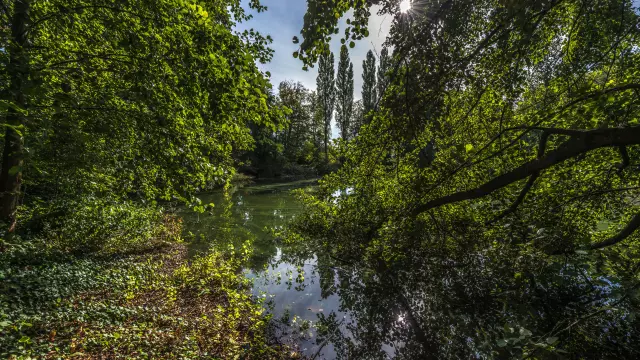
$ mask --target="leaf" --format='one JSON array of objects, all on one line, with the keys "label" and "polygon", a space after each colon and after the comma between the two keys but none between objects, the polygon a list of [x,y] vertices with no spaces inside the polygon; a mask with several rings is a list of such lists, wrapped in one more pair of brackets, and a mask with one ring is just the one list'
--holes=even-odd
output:
[{"label": "leaf", "polygon": [[557,342],[558,341],[558,337],[550,337],[546,338],[546,340],[547,344],[551,345]]},{"label": "leaf", "polygon": [[473,148],[474,148],[472,144],[466,144],[465,147],[467,153],[473,150]]},{"label": "leaf", "polygon": [[355,46],[355,42],[353,41],[351,41],[349,45],[350,48],[354,48]]},{"label": "leaf", "polygon": [[293,51],[293,56],[294,58],[298,58],[299,54],[298,50],[297,52],[296,50],[294,53]]},{"label": "leaf", "polygon": [[533,333],[529,330],[524,328],[520,328],[519,333],[520,331],[520,335],[527,337],[527,336],[531,336],[532,334]]},{"label": "leaf", "polygon": [[294,36],[292,41],[293,41],[294,44],[298,44],[299,42],[299,38],[296,36]]},{"label": "leaf", "polygon": [[500,347],[505,347],[507,345],[507,341],[503,340],[505,339],[500,339],[498,340],[497,341],[497,345]]},{"label": "leaf", "polygon": [[13,176],[22,171],[22,167],[20,166],[14,166],[10,168],[8,172],[10,176]]},{"label": "leaf", "polygon": [[29,343],[31,339],[27,336],[22,336],[18,341],[18,342],[23,343]]}]

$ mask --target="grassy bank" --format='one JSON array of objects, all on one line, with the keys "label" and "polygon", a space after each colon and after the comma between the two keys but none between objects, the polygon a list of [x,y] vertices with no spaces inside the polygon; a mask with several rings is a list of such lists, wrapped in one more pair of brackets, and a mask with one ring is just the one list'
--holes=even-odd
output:
[{"label": "grassy bank", "polygon": [[[289,357],[283,347],[270,345],[266,333],[269,319],[251,298],[248,281],[239,273],[241,259],[216,252],[207,253],[194,258],[187,258],[187,245],[180,240],[181,222],[177,218],[166,217],[159,226],[163,229],[143,246],[117,251],[87,253],[53,248],[42,243],[0,244],[0,358],[215,358],[232,359],[236,358],[277,359]],[[250,256],[250,247],[245,247],[244,256]],[[25,252],[32,254],[26,262]]]}]

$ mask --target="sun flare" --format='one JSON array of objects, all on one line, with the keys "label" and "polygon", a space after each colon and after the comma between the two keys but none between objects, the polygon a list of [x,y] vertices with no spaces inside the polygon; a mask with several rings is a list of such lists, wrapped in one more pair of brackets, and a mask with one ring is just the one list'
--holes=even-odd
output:
[{"label": "sun flare", "polygon": [[401,12],[404,13],[408,12],[412,7],[411,0],[401,0],[399,7]]}]

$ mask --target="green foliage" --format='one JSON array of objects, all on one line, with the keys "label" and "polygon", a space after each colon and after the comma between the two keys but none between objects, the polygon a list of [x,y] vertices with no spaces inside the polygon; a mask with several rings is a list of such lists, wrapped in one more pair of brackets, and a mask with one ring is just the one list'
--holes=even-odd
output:
[{"label": "green foliage", "polygon": [[353,65],[350,60],[348,51],[346,45],[341,47],[338,69],[336,77],[336,120],[340,133],[341,138],[347,142],[350,138],[352,126],[351,124],[353,109]]},{"label": "green foliage", "polygon": [[392,61],[392,56],[389,52],[388,47],[384,46],[380,53],[379,64],[377,72],[377,96],[379,101],[381,101],[383,97],[387,87],[389,86],[390,75],[389,73],[391,69]]},{"label": "green foliage", "polygon": [[[188,261],[185,246],[173,243],[147,251],[111,258],[90,257],[83,259],[72,257],[64,262],[49,261],[36,266],[16,266],[13,248],[4,252],[0,276],[3,285],[0,289],[0,351],[2,357],[30,358],[48,356],[67,358],[74,356],[93,357],[139,357],[152,358],[199,357],[232,358],[238,356],[248,356],[254,358],[282,358],[282,351],[267,346],[266,327],[269,317],[264,315],[261,306],[253,302],[248,291],[249,282],[238,274],[241,260],[251,254],[248,247],[244,247],[241,257],[227,258],[216,252],[202,255]],[[179,227],[166,234],[168,238],[174,239],[180,232]]]},{"label": "green foliage", "polygon": [[354,102],[352,106],[352,112],[351,127],[350,131],[353,137],[359,133],[360,129],[364,124],[364,118],[365,116],[363,102],[361,99]]},{"label": "green foliage", "polygon": [[[344,33],[343,44],[347,41],[352,40],[358,40],[368,36],[369,32],[367,27],[370,14],[369,7],[370,3],[365,1],[350,1],[352,0],[340,1],[319,0],[317,1],[309,1],[308,6],[307,13],[304,18],[304,25],[301,31],[303,41],[300,43],[297,37],[293,37],[293,44],[301,44],[297,55],[303,62],[305,67],[311,66],[329,51],[328,43],[332,35],[339,33],[338,21],[349,9],[353,9],[353,16],[346,20],[347,26]],[[355,43],[350,41],[350,47],[354,47]]]},{"label": "green foliage", "polygon": [[336,97],[334,62],[334,53],[327,51],[319,58],[318,76],[316,82],[318,99],[323,121],[323,130],[322,134],[323,142],[323,146],[325,154],[325,162],[328,162],[328,154],[329,140],[331,136],[331,122],[333,115]]},{"label": "green foliage", "polygon": [[376,59],[372,51],[370,49],[367,53],[366,58],[363,62],[363,70],[362,77],[363,81],[362,90],[362,95],[363,111],[367,120],[369,117],[368,113],[375,108],[377,104],[376,70]]},{"label": "green foliage", "polygon": [[313,109],[309,101],[309,96],[308,91],[301,83],[285,82],[279,85],[278,97],[280,101],[279,104],[291,110],[287,117],[287,127],[278,134],[279,141],[283,144],[284,150],[284,156],[292,163],[297,162],[302,156],[301,151],[305,142],[310,136],[309,131],[312,125],[312,113]]},{"label": "green foliage", "polygon": [[[95,196],[132,197],[152,201],[158,199],[192,201],[194,193],[212,184],[223,184],[234,172],[233,151],[250,149],[253,141],[246,123],[269,124],[267,98],[268,80],[256,67],[254,60],[270,60],[269,39],[253,31],[237,35],[232,29],[234,24],[247,18],[237,0],[197,3],[186,0],[105,2],[61,1],[32,2],[29,6],[30,25],[23,66],[29,80],[21,89],[28,103],[23,134],[27,154],[24,180],[28,188],[26,203],[34,196],[44,199]],[[4,26],[11,26],[11,7],[2,17]]]},{"label": "green foliage", "polygon": [[[406,14],[398,14],[395,1],[382,1],[382,12],[395,17],[387,45],[395,48],[384,98],[348,149],[341,170],[324,178],[316,195],[304,194],[307,211],[287,233],[292,242],[306,241],[312,249],[333,259],[329,264],[342,267],[340,295],[362,330],[355,337],[337,336],[346,356],[380,357],[382,345],[397,344],[396,355],[402,358],[440,357],[445,358],[555,358],[567,353],[576,358],[632,358],[637,350],[640,277],[638,260],[640,216],[638,198],[640,182],[637,160],[640,153],[640,97],[638,12],[631,1],[426,1]],[[316,3],[310,7],[304,23],[313,27],[333,26],[326,14],[370,6],[359,2],[337,1],[320,12]],[[324,49],[323,30],[304,30],[308,47],[303,47],[305,61]],[[373,54],[365,65],[368,74],[376,74]],[[365,114],[374,102],[363,95]],[[367,94],[375,94],[375,86],[367,86]]]},{"label": "green foliage", "polygon": [[319,171],[323,172],[324,162],[320,155],[323,145],[325,130],[321,107],[316,92],[306,89],[300,82],[284,81],[278,85],[278,94],[271,97],[269,103],[274,113],[279,115],[273,120],[278,125],[275,132],[272,128],[255,124],[251,124],[251,131],[256,143],[255,148],[242,156],[246,166],[242,167],[240,171],[251,173],[261,178],[288,177],[298,178],[303,177],[315,177]]},{"label": "green foliage", "polygon": [[162,224],[162,211],[154,206],[146,206],[130,201],[117,201],[106,198],[87,198],[80,202],[58,203],[56,208],[44,207],[34,207],[30,209],[31,213],[21,215],[21,221],[33,232],[38,232],[29,237],[47,244],[49,248],[64,252],[81,253],[97,253],[106,254],[130,251],[144,248],[164,231]]}]

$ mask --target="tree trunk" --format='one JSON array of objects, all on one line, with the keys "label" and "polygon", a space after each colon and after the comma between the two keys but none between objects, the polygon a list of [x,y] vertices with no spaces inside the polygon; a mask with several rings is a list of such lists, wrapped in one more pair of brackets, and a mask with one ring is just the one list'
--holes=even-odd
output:
[{"label": "tree trunk", "polygon": [[290,149],[290,141],[293,124],[291,121],[287,130],[286,138],[284,144],[284,153],[288,160],[290,153],[289,155]]},{"label": "tree trunk", "polygon": [[325,157],[325,161],[328,165],[329,162],[328,155],[328,130],[326,126],[325,125],[324,138],[324,147]]},{"label": "tree trunk", "polygon": [[9,44],[10,60],[9,65],[10,83],[9,87],[12,100],[17,109],[10,108],[6,118],[6,128],[2,161],[2,168],[0,172],[0,221],[4,223],[8,231],[8,236],[15,231],[15,216],[19,198],[22,179],[22,170],[24,158],[24,115],[20,112],[26,108],[26,101],[23,91],[23,81],[27,78],[28,68],[27,54],[24,48],[26,44],[29,3],[25,0],[17,0],[14,6],[14,12],[12,20],[11,37],[11,44]]}]

